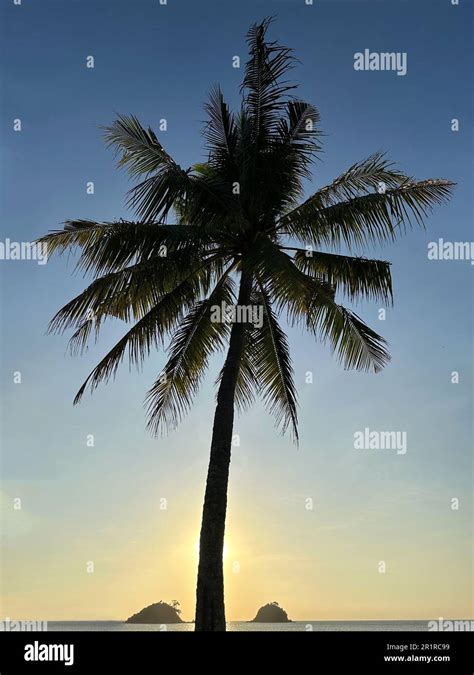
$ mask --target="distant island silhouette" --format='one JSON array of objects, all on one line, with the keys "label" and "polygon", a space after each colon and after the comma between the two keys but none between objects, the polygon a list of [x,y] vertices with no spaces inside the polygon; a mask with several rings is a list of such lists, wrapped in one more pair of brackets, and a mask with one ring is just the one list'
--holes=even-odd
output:
[{"label": "distant island silhouette", "polygon": [[160,600],[160,601],[146,607],[139,612],[133,615],[126,620],[126,623],[161,624],[184,623],[180,616],[181,610],[179,606],[179,602],[174,601],[170,604],[164,602]]},{"label": "distant island silhouette", "polygon": [[[179,602],[175,600],[170,603],[166,603],[161,600],[144,608],[127,619],[125,623],[146,624],[163,624],[186,623],[181,617],[181,611]],[[249,623],[286,623],[291,622],[286,611],[279,606],[278,602],[274,601],[259,608],[255,617]]]},{"label": "distant island silhouette", "polygon": [[265,605],[261,607],[258,611],[256,617],[250,622],[275,623],[282,623],[291,622],[286,612],[281,608],[277,602],[273,602]]}]

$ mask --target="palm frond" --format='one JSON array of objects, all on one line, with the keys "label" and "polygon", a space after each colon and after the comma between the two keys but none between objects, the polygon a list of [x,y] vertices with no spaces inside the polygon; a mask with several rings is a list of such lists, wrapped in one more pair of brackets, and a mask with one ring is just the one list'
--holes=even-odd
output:
[{"label": "palm frond", "polygon": [[192,174],[191,167],[185,170],[176,163],[159,142],[152,128],[145,129],[136,117],[122,115],[110,126],[105,128],[105,137],[108,146],[113,147],[120,156],[118,164],[126,168],[133,177],[145,174],[145,179],[129,191],[127,203],[143,221],[158,220],[166,221],[169,213],[175,204],[184,200],[193,203],[199,198],[201,202],[222,203],[222,195],[217,195],[213,187]]},{"label": "palm frond", "polygon": [[299,269],[291,257],[266,235],[260,234],[255,240],[254,245],[248,256],[248,260],[254,270],[255,276],[268,292],[278,314],[286,309],[290,323],[295,323],[304,315],[308,307],[308,298],[314,293],[314,289],[319,287],[328,295],[334,297],[335,289],[322,279],[312,278]]},{"label": "palm frond", "polygon": [[353,369],[366,372],[371,371],[377,373],[389,362],[390,356],[386,348],[386,341],[368,326],[355,313],[327,298],[323,298],[320,288],[314,298],[313,305],[307,317],[307,325],[322,342],[328,342],[338,359],[346,369]]},{"label": "palm frond", "polygon": [[344,243],[350,250],[374,244],[382,244],[396,239],[397,234],[416,224],[424,227],[424,220],[434,205],[445,203],[450,196],[454,183],[443,179],[407,182],[381,193],[375,192],[324,207],[324,197],[316,195],[280,219],[278,230],[299,239],[303,243],[317,247],[322,246],[337,247]]},{"label": "palm frond", "polygon": [[106,145],[114,149],[117,155],[120,155],[118,166],[127,168],[131,176],[146,175],[168,169],[173,169],[177,172],[184,172],[164,149],[153,130],[149,126],[146,130],[134,115],[118,115],[117,119],[109,126],[104,127]]},{"label": "palm frond", "polygon": [[148,418],[148,428],[155,434],[166,429],[174,429],[191,405],[193,397],[197,393],[211,354],[223,347],[229,335],[230,327],[226,322],[220,321],[212,322],[213,307],[220,306],[222,302],[230,305],[234,301],[233,280],[228,276],[228,272],[222,277],[208,298],[195,304],[181,322],[171,341],[169,349],[169,359],[160,375],[148,393],[146,399]]},{"label": "palm frond", "polygon": [[293,67],[295,60],[291,49],[282,46],[275,42],[266,41],[266,33],[271,22],[272,18],[268,18],[259,24],[253,24],[247,35],[250,57],[246,65],[242,89],[244,96],[244,105],[251,124],[253,140],[257,147],[261,145],[263,139],[271,137],[275,132],[279,123],[279,113],[286,104],[288,92],[296,87],[281,78]]},{"label": "palm frond", "polygon": [[407,182],[414,181],[410,177],[395,168],[395,164],[388,159],[385,153],[378,152],[371,155],[365,159],[354,164],[329,184],[319,189],[313,197],[319,199],[322,205],[327,206],[363,195],[373,191],[393,189]]},{"label": "palm frond", "polygon": [[319,113],[313,106],[301,101],[287,101],[286,106],[286,116],[280,117],[278,131],[266,146],[265,151],[258,155],[255,174],[250,170],[245,188],[245,195],[251,194],[252,202],[250,210],[253,215],[251,220],[261,223],[261,230],[272,231],[278,218],[296,204],[303,194],[303,179],[310,179],[310,167],[321,148],[319,141],[320,133],[318,127]]},{"label": "palm frond", "polygon": [[298,100],[289,100],[286,105],[287,116],[280,119],[279,128],[278,143],[288,148],[290,157],[297,159],[297,166],[304,177],[310,178],[310,174],[308,169],[314,158],[323,149],[320,142],[321,132],[319,128],[320,116],[319,111],[311,104]]},{"label": "palm frond", "polygon": [[302,249],[291,249],[295,251],[293,259],[297,267],[307,274],[328,284],[338,290],[342,291],[343,295],[351,301],[357,301],[363,298],[370,300],[379,300],[387,304],[393,304],[393,297],[391,271],[391,263],[380,260],[349,256],[317,251],[310,251]]},{"label": "palm frond", "polygon": [[378,372],[388,361],[390,357],[385,347],[386,343],[384,339],[372,330],[355,314],[335,301],[335,288],[324,280],[309,276],[299,269],[291,258],[275,244],[264,237],[260,237],[260,245],[254,253],[257,279],[263,284],[278,312],[286,309],[291,325],[302,324],[323,342],[328,342],[346,368]]},{"label": "palm frond", "polygon": [[287,337],[282,329],[272,308],[270,298],[263,286],[259,284],[259,299],[264,311],[264,319],[262,327],[253,330],[253,344],[251,348],[251,356],[260,392],[269,412],[275,416],[277,425],[283,434],[290,425],[295,442],[298,443],[297,414],[297,398],[290,353]]},{"label": "palm frond", "polygon": [[[172,290],[164,295],[151,310],[146,313],[119,341],[106,355],[92,371],[79,390],[74,400],[75,404],[79,402],[88,386],[93,390],[102,382],[106,382],[116,375],[117,370],[125,355],[127,348],[130,365],[140,366],[153,347],[157,347],[162,343],[165,336],[177,326],[186,308],[194,305],[196,301],[196,280],[191,277],[183,281]],[[80,326],[73,338],[77,344],[83,344],[90,330],[86,325]]]},{"label": "palm frond", "polygon": [[208,291],[212,278],[220,275],[222,267],[212,259],[203,260],[178,251],[169,259],[153,260],[131,266],[98,278],[77,296],[56,313],[49,325],[48,333],[61,333],[72,327],[82,329],[70,339],[72,344],[76,344],[76,338],[80,335],[83,339],[90,334],[90,328],[94,326],[97,337],[104,318],[111,317],[124,321],[139,320],[158,303],[159,299],[171,291],[183,281],[192,279],[194,284],[193,294],[197,296]]},{"label": "palm frond", "polygon": [[209,165],[220,171],[231,182],[237,179],[236,149],[238,138],[238,131],[234,116],[230,111],[224,99],[221,89],[217,86],[211,90],[208,102],[204,105],[209,119],[204,128],[203,133],[206,140],[209,154]]},{"label": "palm frond", "polygon": [[100,274],[119,271],[130,264],[168,257],[168,253],[178,250],[185,250],[195,254],[208,250],[219,238],[219,232],[195,228],[184,224],[170,225],[154,222],[128,221],[122,220],[114,222],[99,222],[87,220],[66,221],[64,229],[53,231],[37,240],[47,247],[48,255],[56,253],[63,254],[66,250],[73,251],[78,248],[83,250],[76,266],[86,273]]}]

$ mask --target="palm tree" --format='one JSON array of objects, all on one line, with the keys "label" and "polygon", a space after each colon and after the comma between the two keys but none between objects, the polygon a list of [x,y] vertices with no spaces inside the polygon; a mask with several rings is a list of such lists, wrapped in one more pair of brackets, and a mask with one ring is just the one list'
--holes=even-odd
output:
[{"label": "palm tree", "polygon": [[[197,588],[196,630],[226,630],[222,562],[234,409],[244,409],[260,394],[282,433],[289,429],[298,442],[296,392],[287,336],[281,325],[282,315],[290,326],[301,325],[329,345],[346,368],[378,372],[389,359],[385,340],[335,296],[345,296],[349,302],[363,298],[392,303],[390,263],[360,256],[366,246],[392,241],[411,224],[422,224],[433,205],[447,201],[454,183],[444,180],[414,180],[398,170],[381,154],[374,154],[350,168],[302,202],[303,182],[311,176],[311,165],[321,150],[318,109],[292,95],[295,87],[285,79],[295,61],[292,50],[266,39],[270,18],[248,31],[249,59],[245,68],[240,111],[231,113],[218,86],[212,90],[205,108],[209,119],[203,128],[208,160],[183,170],[167,153],[151,128],[144,128],[135,116],[119,116],[105,131],[106,143],[117,151],[119,162],[139,183],[130,190],[128,203],[138,219],[107,222],[73,220],[42,238],[50,253],[79,248],[78,268],[92,275],[92,283],[53,317],[50,331],[74,330],[70,342],[72,352],[82,352],[93,332],[96,339],[106,317],[134,323],[90,374],[75,397],[76,404],[89,386],[91,390],[113,377],[126,354],[136,366],[169,335],[168,361],[146,396],[148,426],[154,434],[175,428],[191,405],[212,354],[228,345],[226,358],[220,372],[202,520]],[[236,306],[251,307],[264,314],[262,322],[212,320],[215,307]],[[340,254],[341,246],[351,255]],[[175,223],[167,222],[173,212]]]}]

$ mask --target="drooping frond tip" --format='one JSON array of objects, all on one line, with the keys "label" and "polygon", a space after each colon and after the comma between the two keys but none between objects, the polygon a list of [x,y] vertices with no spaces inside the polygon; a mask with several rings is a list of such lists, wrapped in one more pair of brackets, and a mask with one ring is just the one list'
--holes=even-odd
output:
[{"label": "drooping frond tip", "polygon": [[246,65],[244,78],[240,89],[244,94],[244,108],[252,124],[254,140],[272,133],[279,123],[279,113],[288,100],[288,92],[297,86],[283,79],[286,74],[292,69],[296,60],[292,49],[282,46],[277,41],[266,42],[266,32],[273,18],[267,18],[259,24],[253,24],[247,35],[250,57]]}]

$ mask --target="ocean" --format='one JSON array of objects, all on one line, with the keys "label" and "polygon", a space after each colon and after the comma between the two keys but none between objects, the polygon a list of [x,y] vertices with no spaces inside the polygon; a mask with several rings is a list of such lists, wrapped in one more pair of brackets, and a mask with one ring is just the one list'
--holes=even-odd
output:
[{"label": "ocean", "polygon": [[[335,631],[342,632],[349,631],[376,631],[380,632],[393,631],[414,631],[421,632],[428,631],[428,620],[421,621],[309,621],[296,621],[288,623],[257,623],[238,621],[227,623],[227,631]],[[48,631],[88,631],[95,632],[112,631],[125,632],[194,631],[194,623],[170,624],[129,624],[118,621],[52,621],[47,624]]]}]

